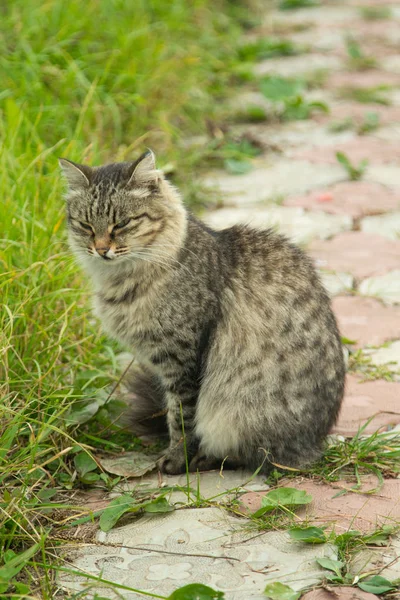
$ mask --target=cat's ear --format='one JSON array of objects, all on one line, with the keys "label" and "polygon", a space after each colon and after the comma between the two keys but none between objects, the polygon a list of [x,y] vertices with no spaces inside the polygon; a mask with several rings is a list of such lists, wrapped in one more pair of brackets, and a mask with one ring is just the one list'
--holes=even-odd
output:
[{"label": "cat's ear", "polygon": [[156,161],[155,154],[149,149],[148,151],[142,154],[136,162],[132,164],[132,171],[127,186],[139,183],[145,184],[148,183],[155,183],[163,177],[160,171],[156,169]]},{"label": "cat's ear", "polygon": [[64,158],[59,158],[59,163],[65,177],[66,178],[70,188],[87,187],[90,185],[91,176],[93,172],[91,168],[85,165],[79,164]]}]

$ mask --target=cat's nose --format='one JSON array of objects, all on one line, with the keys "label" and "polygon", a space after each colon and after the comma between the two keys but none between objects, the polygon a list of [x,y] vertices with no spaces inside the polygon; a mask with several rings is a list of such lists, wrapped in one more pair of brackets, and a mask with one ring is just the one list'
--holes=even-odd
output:
[{"label": "cat's nose", "polygon": [[111,248],[106,246],[102,246],[100,247],[96,246],[96,250],[98,254],[104,258],[107,258],[107,254],[110,249]]}]

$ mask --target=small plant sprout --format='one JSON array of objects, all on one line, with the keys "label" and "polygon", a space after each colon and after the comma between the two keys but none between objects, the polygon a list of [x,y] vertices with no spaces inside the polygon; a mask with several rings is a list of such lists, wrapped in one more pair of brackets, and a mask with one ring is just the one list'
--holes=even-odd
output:
[{"label": "small plant sprout", "polygon": [[362,49],[360,45],[351,35],[347,36],[345,41],[348,58],[348,64],[350,69],[355,70],[365,70],[373,68],[377,66],[377,61],[375,57],[371,56],[367,56]]},{"label": "small plant sprout", "polygon": [[360,13],[362,17],[366,20],[377,20],[388,19],[392,17],[392,12],[390,7],[382,6],[366,6],[360,8]]},{"label": "small plant sprout", "polygon": [[337,152],[336,157],[337,161],[344,167],[347,173],[350,180],[352,181],[356,181],[361,179],[367,167],[368,161],[364,159],[356,166],[351,163],[347,155],[342,152]]}]

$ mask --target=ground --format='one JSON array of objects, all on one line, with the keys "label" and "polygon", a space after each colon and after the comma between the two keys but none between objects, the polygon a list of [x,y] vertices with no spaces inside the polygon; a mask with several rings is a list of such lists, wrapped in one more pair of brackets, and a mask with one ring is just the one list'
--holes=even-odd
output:
[{"label": "ground", "polygon": [[[224,592],[226,600],[254,598],[325,600],[337,598],[363,599],[399,597],[400,557],[400,401],[400,85],[400,10],[396,2],[373,0],[322,1],[283,0],[263,12],[260,23],[241,37],[239,54],[249,60],[235,94],[229,98],[226,122],[209,122],[215,166],[202,175],[203,195],[218,199],[203,209],[202,218],[217,229],[239,222],[276,227],[306,249],[314,259],[329,292],[342,335],[348,368],[345,401],[322,462],[305,472],[276,471],[268,480],[257,474],[224,471],[177,477],[161,476],[154,468],[155,454],[143,456],[143,447],[120,456],[117,443],[113,460],[97,449],[95,437],[79,438],[57,454],[57,462],[73,448],[76,472],[84,485],[79,491],[64,491],[57,504],[61,514],[56,523],[72,523],[71,529],[58,529],[51,542],[64,570],[58,572],[56,597],[139,598],[143,597],[166,598],[181,586],[196,582]],[[188,137],[184,144],[194,154],[210,141],[203,136]],[[88,486],[99,481],[99,464],[109,491]],[[214,598],[212,594],[184,596],[180,598]],[[279,490],[272,507],[269,494]],[[46,464],[46,455],[31,465]],[[0,569],[0,591],[5,572]],[[65,477],[66,488],[74,485]]]},{"label": "ground", "polygon": [[[333,298],[333,306],[345,344],[350,371],[343,408],[333,434],[350,439],[367,423],[362,433],[393,432],[393,448],[398,447],[399,426],[400,310],[399,260],[400,256],[400,177],[398,136],[400,129],[400,65],[396,55],[400,38],[400,11],[394,3],[390,10],[390,18],[368,20],[375,10],[387,16],[378,0],[364,5],[359,2],[331,3],[290,11],[268,11],[265,21],[245,42],[255,45],[272,31],[283,30],[285,39],[308,48],[306,54],[261,60],[254,69],[261,76],[317,79],[317,83],[300,96],[302,103],[315,102],[309,119],[271,123],[268,118],[255,124],[241,123],[234,127],[234,135],[262,149],[256,157],[231,163],[231,173],[216,170],[207,175],[207,185],[221,193],[223,207],[203,214],[204,220],[218,229],[242,221],[258,226],[274,226],[304,246],[315,260]],[[129,490],[178,486],[180,491],[165,494],[175,511],[167,514],[146,516],[96,536],[97,544],[78,549],[71,562],[76,568],[135,589],[166,596],[179,586],[197,581],[223,591],[227,600],[265,598],[265,586],[277,581],[299,592],[322,584],[328,571],[316,562],[317,558],[339,559],[335,537],[355,529],[365,535],[400,523],[400,479],[389,469],[381,480],[373,468],[369,475],[360,475],[359,486],[352,470],[333,482],[301,477],[280,480],[279,485],[306,491],[313,501],[295,514],[289,526],[326,526],[327,543],[309,544],[293,541],[288,532],[277,524],[257,530],[253,517],[270,487],[262,477],[244,473],[208,473],[190,477],[190,488],[185,476],[178,478],[146,475],[124,486]],[[400,548],[400,539],[393,535],[382,549],[367,540],[350,557],[343,583],[354,584],[366,574],[378,574],[392,581],[400,578],[400,565],[395,561]],[[250,114],[249,103],[268,114],[272,110],[269,98],[252,88],[231,101],[238,112]],[[327,588],[304,594],[303,598],[376,598],[362,589]],[[369,98],[363,105],[350,96],[377,86],[387,86],[384,104]],[[82,579],[66,574],[61,584],[78,591]],[[328,101],[329,113],[321,112],[317,102]],[[120,591],[127,598],[140,598],[141,594]],[[102,596],[115,597],[113,592],[102,590]],[[367,57],[374,57],[373,68],[368,67]]]}]

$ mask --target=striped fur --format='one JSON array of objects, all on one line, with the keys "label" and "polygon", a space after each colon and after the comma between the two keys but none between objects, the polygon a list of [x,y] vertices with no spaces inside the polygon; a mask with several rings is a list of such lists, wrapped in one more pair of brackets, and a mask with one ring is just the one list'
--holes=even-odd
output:
[{"label": "striped fur", "polygon": [[328,298],[309,259],[301,250],[270,230],[260,231],[239,225],[216,233],[185,210],[178,193],[155,167],[154,155],[148,152],[133,163],[119,163],[91,169],[62,159],[62,167],[68,180],[67,209],[71,247],[94,282],[95,311],[107,332],[135,353],[143,367],[138,386],[137,426],[152,425],[151,414],[166,411],[170,445],[161,466],[167,473],[180,473],[186,468],[181,434],[183,421],[191,469],[212,467],[226,459],[253,469],[263,462],[265,471],[274,463],[295,467],[309,463],[318,457],[323,441],[336,419],[344,393],[344,365],[340,338]]}]

